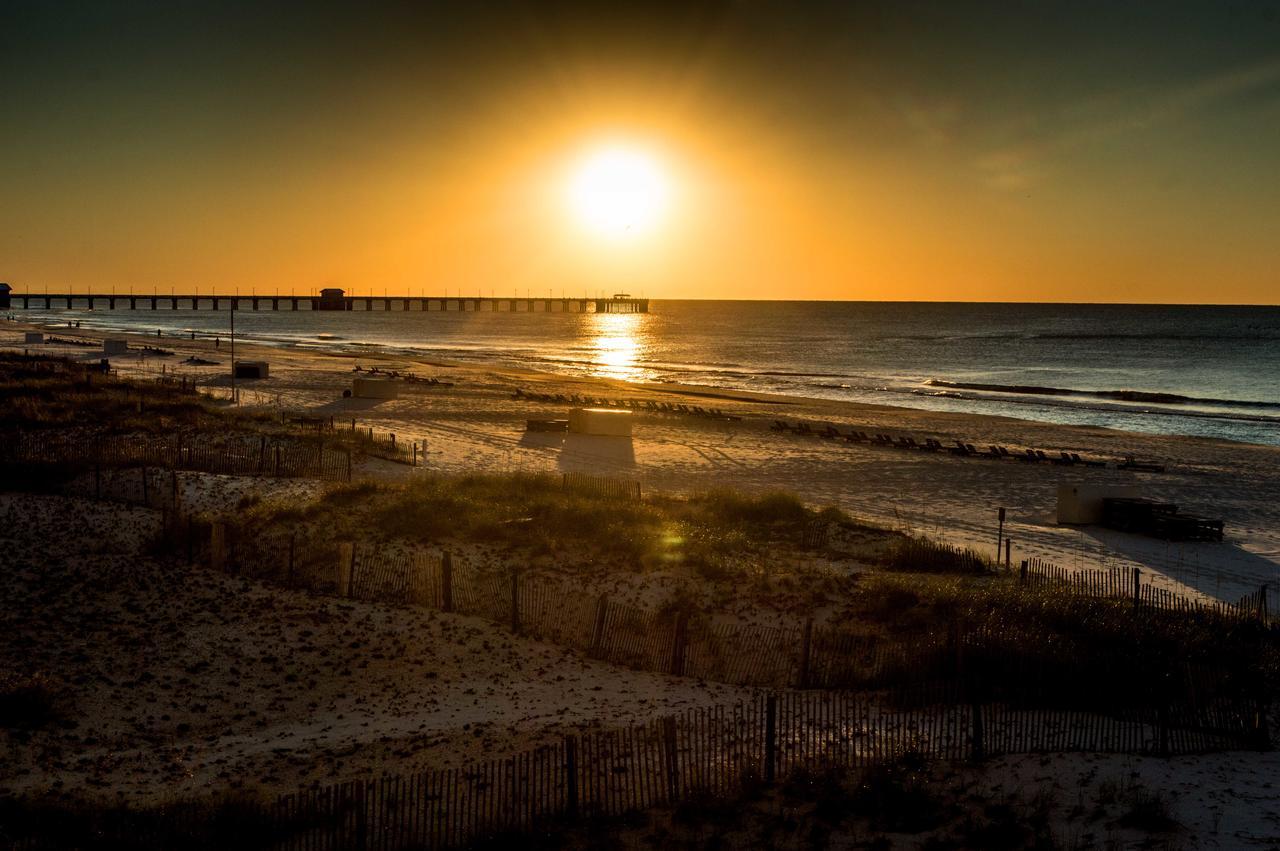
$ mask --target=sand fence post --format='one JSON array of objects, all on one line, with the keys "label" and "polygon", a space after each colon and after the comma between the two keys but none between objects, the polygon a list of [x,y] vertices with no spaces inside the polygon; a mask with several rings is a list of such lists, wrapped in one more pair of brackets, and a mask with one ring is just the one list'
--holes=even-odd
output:
[{"label": "sand fence post", "polygon": [[688,623],[689,616],[687,612],[680,612],[676,618],[673,628],[672,655],[670,669],[670,673],[675,676],[683,676],[685,671]]},{"label": "sand fence post", "polygon": [[214,522],[211,527],[210,546],[210,565],[213,570],[219,572],[225,571],[226,557],[226,528],[224,522]]},{"label": "sand fence post", "polygon": [[601,594],[597,601],[595,620],[590,648],[590,655],[602,659],[605,629],[609,602],[607,594]]},{"label": "sand fence post", "polygon": [[446,614],[454,612],[453,603],[453,569],[451,554],[445,550],[442,554],[441,569],[441,577],[442,609]]},{"label": "sand fence post", "polygon": [[340,596],[349,595],[351,584],[351,575],[355,560],[354,542],[338,542],[338,548],[337,559],[335,567],[335,583],[336,593]]},{"label": "sand fence post", "polygon": [[666,771],[666,781],[669,803],[676,803],[680,798],[680,787],[679,752],[677,730],[677,719],[673,716],[668,716],[662,719],[664,759]]},{"label": "sand fence post", "polygon": [[1132,570],[1133,604],[1135,609],[1139,607],[1140,603],[1140,580],[1141,570],[1135,566]]},{"label": "sand fence post", "polygon": [[996,553],[996,561],[999,562],[1001,552],[1003,536],[1003,528],[1006,516],[1006,507],[998,507],[998,531]]},{"label": "sand fence post", "polygon": [[519,610],[519,569],[514,567],[511,571],[511,630],[514,634],[519,635],[521,631],[520,615]]},{"label": "sand fence post", "polygon": [[577,756],[577,739],[573,736],[566,736],[564,742],[566,789],[566,805],[567,813],[571,818],[576,817],[579,811],[579,794]]},{"label": "sand fence post", "polygon": [[1022,559],[1020,567],[1020,584],[1026,585],[1028,576],[1028,560]]},{"label": "sand fence post", "polygon": [[813,618],[808,618],[805,622],[802,637],[801,653],[798,684],[798,688],[805,689],[809,688],[811,650],[812,646]]},{"label": "sand fence post", "polygon": [[773,784],[776,779],[777,753],[777,694],[769,694],[766,700],[764,755],[764,779],[766,784]]}]

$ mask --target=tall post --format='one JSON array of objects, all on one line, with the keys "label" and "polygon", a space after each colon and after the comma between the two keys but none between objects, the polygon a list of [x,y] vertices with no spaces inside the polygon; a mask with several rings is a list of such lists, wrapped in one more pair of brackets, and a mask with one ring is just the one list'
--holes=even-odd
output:
[{"label": "tall post", "polygon": [[574,736],[566,736],[564,741],[565,757],[566,791],[566,802],[568,814],[571,818],[577,816],[579,809],[579,794],[577,760],[577,742]]},{"label": "tall post", "polygon": [[803,633],[798,688],[805,689],[809,688],[810,670],[810,662],[812,642],[813,618],[808,618],[805,623]]},{"label": "tall post", "polygon": [[1140,604],[1140,578],[1141,570],[1135,566],[1132,571],[1133,604],[1136,609]]},{"label": "tall post", "polygon": [[764,754],[764,779],[767,784],[772,784],[776,778],[777,752],[777,696],[771,693],[766,700],[766,708]]},{"label": "tall post", "polygon": [[1003,537],[1003,528],[1006,516],[1006,507],[998,507],[998,530],[996,554],[996,561],[998,565],[1001,553]]},{"label": "tall post", "polygon": [[685,671],[685,664],[687,637],[688,617],[687,612],[681,612],[677,615],[674,625],[670,673],[675,676],[683,676]]},{"label": "tall post", "polygon": [[519,599],[519,571],[516,567],[511,570],[511,629],[513,634],[520,635]]},{"label": "tall post", "polygon": [[597,601],[596,614],[590,650],[590,655],[600,657],[602,653],[608,606],[608,598],[607,594],[601,594]]},{"label": "tall post", "polygon": [[1027,583],[1028,573],[1028,559],[1022,559],[1020,567],[1020,582],[1023,586]]},{"label": "tall post", "polygon": [[451,554],[446,550],[442,555],[441,581],[442,601],[442,610],[447,613],[453,613],[453,575]]}]

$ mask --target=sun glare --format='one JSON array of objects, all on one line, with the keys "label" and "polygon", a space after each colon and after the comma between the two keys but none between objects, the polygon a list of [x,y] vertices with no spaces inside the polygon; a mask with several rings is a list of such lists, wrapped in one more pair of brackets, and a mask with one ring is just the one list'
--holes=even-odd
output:
[{"label": "sun glare", "polygon": [[569,188],[569,198],[573,211],[583,226],[602,235],[616,238],[640,234],[652,228],[659,220],[667,204],[669,190],[666,176],[655,159],[640,151],[624,148],[609,148],[592,153],[574,172]]}]

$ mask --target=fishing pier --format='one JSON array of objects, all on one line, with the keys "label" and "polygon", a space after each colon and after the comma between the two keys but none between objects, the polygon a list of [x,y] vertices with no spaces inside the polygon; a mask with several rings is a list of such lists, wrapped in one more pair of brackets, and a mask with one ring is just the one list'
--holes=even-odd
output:
[{"label": "fishing pier", "polygon": [[649,300],[620,293],[608,298],[441,296],[354,296],[336,288],[322,290],[319,295],[304,296],[294,295],[159,294],[26,293],[0,290],[0,309],[11,309],[164,310],[253,310],[389,312],[433,312],[592,313],[629,314],[649,312]]}]

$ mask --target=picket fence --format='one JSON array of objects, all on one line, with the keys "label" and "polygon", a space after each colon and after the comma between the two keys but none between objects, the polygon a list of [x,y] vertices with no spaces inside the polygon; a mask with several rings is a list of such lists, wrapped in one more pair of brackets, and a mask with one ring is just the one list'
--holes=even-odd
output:
[{"label": "picket fence", "polygon": [[562,475],[562,489],[567,492],[572,492],[584,495],[627,500],[641,500],[641,485],[638,480],[626,479],[572,472],[567,472]]}]

